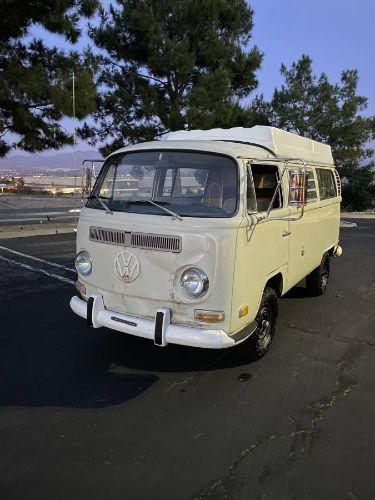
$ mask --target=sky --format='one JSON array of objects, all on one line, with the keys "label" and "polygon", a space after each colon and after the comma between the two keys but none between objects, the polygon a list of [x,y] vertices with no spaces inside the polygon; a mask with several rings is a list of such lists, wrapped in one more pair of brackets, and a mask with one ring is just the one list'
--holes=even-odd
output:
[{"label": "sky", "polygon": [[[360,78],[359,83],[359,93],[369,98],[366,114],[375,115],[375,63],[374,59],[375,39],[374,23],[375,19],[375,0],[252,0],[248,2],[255,11],[251,45],[257,45],[264,54],[262,66],[258,73],[259,86],[253,95],[263,93],[266,98],[270,98],[275,87],[282,83],[279,71],[282,62],[288,66],[305,52],[313,59],[313,71],[318,74],[325,72],[332,82],[339,81],[341,72],[345,69],[358,69]],[[32,29],[30,36],[42,37],[46,43],[60,47],[69,47],[63,38],[49,33],[37,26]],[[83,35],[77,47],[81,48],[89,43],[88,37]],[[67,120],[63,123],[67,129],[73,129],[72,120]],[[92,149],[87,145],[80,143],[78,149]],[[105,0],[101,3],[109,4],[110,0]],[[62,151],[70,151],[69,147]]]},{"label": "sky", "polygon": [[263,92],[266,98],[270,97],[275,86],[279,86],[281,82],[279,71],[282,62],[288,66],[305,52],[312,58],[314,72],[319,74],[325,72],[331,81],[338,81],[341,73],[344,69],[358,69],[360,78],[359,83],[359,93],[369,98],[367,114],[375,114],[375,32],[374,28],[375,16],[375,0],[250,0],[250,4],[255,12],[254,20],[253,41],[264,53],[262,68],[258,74],[259,80],[258,92]]}]

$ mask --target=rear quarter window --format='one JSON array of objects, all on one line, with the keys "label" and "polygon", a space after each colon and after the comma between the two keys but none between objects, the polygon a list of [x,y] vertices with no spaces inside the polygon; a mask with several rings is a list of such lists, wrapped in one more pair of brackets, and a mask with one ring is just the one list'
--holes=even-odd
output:
[{"label": "rear quarter window", "polygon": [[334,176],[333,170],[323,169],[316,169],[319,189],[320,199],[323,200],[333,198],[337,196],[336,186]]}]

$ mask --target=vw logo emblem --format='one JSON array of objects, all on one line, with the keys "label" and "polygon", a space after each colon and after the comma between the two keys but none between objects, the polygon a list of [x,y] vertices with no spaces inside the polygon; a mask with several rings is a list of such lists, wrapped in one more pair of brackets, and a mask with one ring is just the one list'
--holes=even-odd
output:
[{"label": "vw logo emblem", "polygon": [[120,280],[126,283],[129,283],[133,281],[138,277],[140,270],[139,262],[136,256],[131,252],[127,251],[123,251],[117,255],[114,262],[114,266],[116,274]]}]

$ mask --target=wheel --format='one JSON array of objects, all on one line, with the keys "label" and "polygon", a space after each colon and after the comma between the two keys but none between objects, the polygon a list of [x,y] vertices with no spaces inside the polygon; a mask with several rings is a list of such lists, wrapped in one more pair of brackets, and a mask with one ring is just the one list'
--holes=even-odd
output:
[{"label": "wheel", "polygon": [[262,298],[258,313],[255,319],[258,325],[256,329],[247,340],[237,346],[239,356],[248,361],[254,361],[264,356],[270,347],[275,332],[278,313],[278,297],[274,289],[266,286]]},{"label": "wheel", "polygon": [[320,265],[314,270],[306,277],[306,287],[309,294],[315,296],[323,295],[327,289],[330,269],[330,258],[327,253],[323,258]]}]

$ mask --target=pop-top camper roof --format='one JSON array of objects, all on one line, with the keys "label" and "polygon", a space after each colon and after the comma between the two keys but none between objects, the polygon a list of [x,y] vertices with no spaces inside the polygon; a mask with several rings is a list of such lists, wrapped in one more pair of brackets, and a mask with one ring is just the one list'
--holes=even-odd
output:
[{"label": "pop-top camper roof", "polygon": [[267,150],[277,157],[282,157],[303,158],[305,161],[333,165],[333,159],[330,146],[319,142],[290,133],[274,127],[264,126],[255,126],[251,128],[238,127],[227,129],[220,129],[180,131],[172,132],[165,136],[164,140],[169,141],[225,141],[245,143],[253,146],[258,145]]}]

